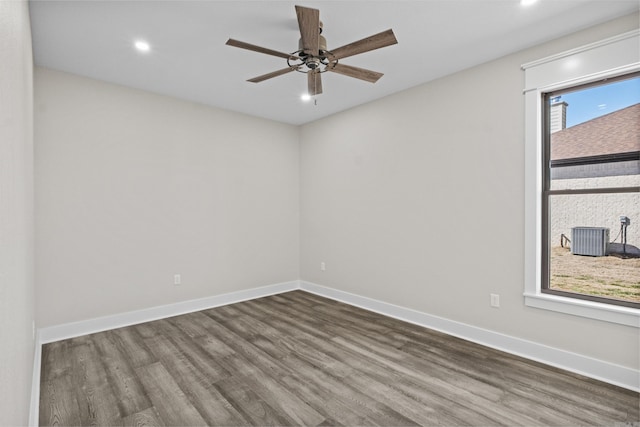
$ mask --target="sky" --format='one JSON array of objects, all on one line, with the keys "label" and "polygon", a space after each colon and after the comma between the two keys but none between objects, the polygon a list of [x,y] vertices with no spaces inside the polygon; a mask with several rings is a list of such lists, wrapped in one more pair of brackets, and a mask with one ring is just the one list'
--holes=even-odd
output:
[{"label": "sky", "polygon": [[570,127],[603,115],[622,109],[640,102],[640,76],[632,79],[624,80],[612,83],[565,94],[561,96],[560,100],[568,103],[566,120],[567,118],[566,128]]}]

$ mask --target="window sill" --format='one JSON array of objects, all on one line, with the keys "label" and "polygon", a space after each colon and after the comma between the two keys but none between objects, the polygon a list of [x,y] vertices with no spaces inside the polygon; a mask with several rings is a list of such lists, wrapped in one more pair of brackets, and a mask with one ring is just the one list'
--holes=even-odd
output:
[{"label": "window sill", "polygon": [[640,328],[640,310],[634,308],[610,305],[597,302],[574,299],[560,296],[537,293],[525,293],[525,306],[532,307],[600,320]]}]

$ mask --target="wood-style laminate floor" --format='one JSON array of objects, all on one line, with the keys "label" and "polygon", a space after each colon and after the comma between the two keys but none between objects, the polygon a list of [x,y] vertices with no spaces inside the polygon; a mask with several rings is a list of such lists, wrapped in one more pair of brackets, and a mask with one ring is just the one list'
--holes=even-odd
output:
[{"label": "wood-style laminate floor", "polygon": [[492,425],[633,425],[639,421],[640,394],[626,390],[301,291],[282,294],[43,345],[40,409],[40,425],[152,425],[156,426],[215,425],[303,425],[308,426],[405,425],[487,426]]}]

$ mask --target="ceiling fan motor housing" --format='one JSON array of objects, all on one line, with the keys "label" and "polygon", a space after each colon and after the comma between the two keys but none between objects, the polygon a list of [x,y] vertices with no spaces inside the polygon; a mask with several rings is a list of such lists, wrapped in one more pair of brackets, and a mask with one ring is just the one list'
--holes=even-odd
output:
[{"label": "ceiling fan motor housing", "polygon": [[[319,35],[319,49],[321,56],[325,50],[326,52],[327,50],[327,43],[325,37],[321,35]],[[303,51],[303,45],[302,38],[300,38],[299,41],[298,45],[298,49],[302,52],[300,55],[301,56],[305,55]]]}]

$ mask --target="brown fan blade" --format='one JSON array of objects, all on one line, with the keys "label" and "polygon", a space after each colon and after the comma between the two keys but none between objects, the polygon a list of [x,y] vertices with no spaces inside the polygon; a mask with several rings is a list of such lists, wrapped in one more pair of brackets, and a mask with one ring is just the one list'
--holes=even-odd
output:
[{"label": "brown fan blade", "polygon": [[321,74],[317,71],[311,71],[307,73],[308,79],[308,94],[312,96],[322,94],[322,85]]},{"label": "brown fan blade", "polygon": [[306,53],[315,56],[319,56],[319,30],[320,26],[319,15],[319,10],[295,5],[295,7],[300,31],[302,43],[301,49]]},{"label": "brown fan blade", "polygon": [[296,70],[296,67],[287,67],[287,68],[279,70],[266,74],[247,80],[247,81],[255,83],[258,83],[268,79],[282,75]]},{"label": "brown fan blade", "polygon": [[361,68],[346,65],[338,63],[333,67],[327,68],[327,71],[330,71],[347,76],[356,78],[370,82],[374,83],[385,74]]},{"label": "brown fan blade", "polygon": [[380,48],[398,43],[392,29],[388,30],[360,40],[335,49],[331,50],[332,58],[340,59]]},{"label": "brown fan blade", "polygon": [[265,54],[283,58],[287,59],[291,58],[296,59],[298,58],[294,55],[289,54],[265,48],[255,45],[232,39],[229,39],[226,43],[226,45],[245,49]]}]

